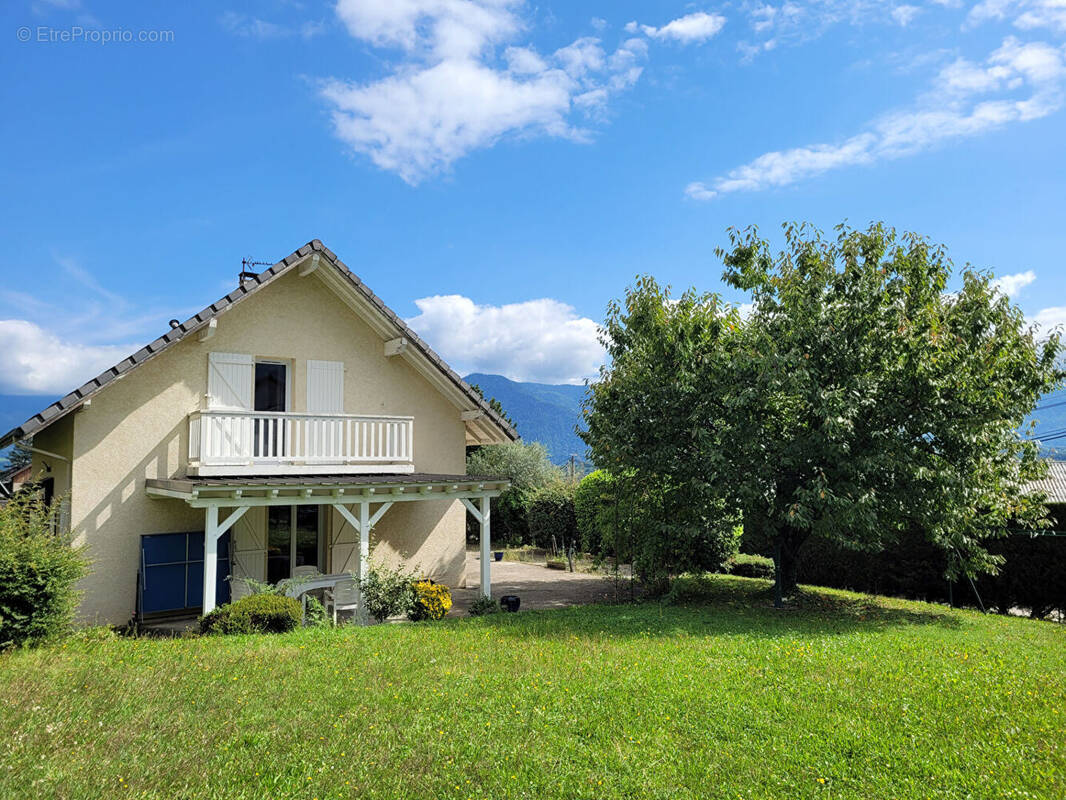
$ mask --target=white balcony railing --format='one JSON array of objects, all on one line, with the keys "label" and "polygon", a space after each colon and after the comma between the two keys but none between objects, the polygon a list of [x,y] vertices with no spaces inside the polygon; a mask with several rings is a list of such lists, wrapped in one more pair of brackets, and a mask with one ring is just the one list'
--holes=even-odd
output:
[{"label": "white balcony railing", "polygon": [[194,412],[189,419],[189,470],[195,475],[413,472],[413,417],[258,412],[210,410]]}]

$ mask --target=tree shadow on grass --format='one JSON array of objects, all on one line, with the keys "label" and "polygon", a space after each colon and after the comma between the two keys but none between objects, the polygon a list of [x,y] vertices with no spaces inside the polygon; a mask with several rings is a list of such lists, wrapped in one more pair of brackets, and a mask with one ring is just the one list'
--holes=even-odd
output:
[{"label": "tree shadow on grass", "polygon": [[927,604],[805,586],[782,610],[773,608],[773,583],[764,580],[714,576],[699,581],[699,591],[675,603],[651,600],[632,603],[599,603],[554,610],[542,610],[484,616],[482,620],[505,635],[562,637],[585,636],[637,637],[686,635],[695,636],[739,636],[760,638],[797,637],[818,637],[881,632],[905,626],[930,626],[955,630],[963,625],[960,612]]}]

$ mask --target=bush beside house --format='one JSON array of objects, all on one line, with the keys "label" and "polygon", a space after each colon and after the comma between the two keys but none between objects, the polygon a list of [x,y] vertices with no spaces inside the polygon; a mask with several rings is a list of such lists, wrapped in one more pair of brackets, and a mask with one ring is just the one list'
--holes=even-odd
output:
[{"label": "bush beside house", "polygon": [[303,609],[300,601],[288,596],[271,593],[258,593],[242,598],[238,601],[220,606],[201,618],[200,629],[202,633],[237,634],[266,633],[281,633],[293,630],[302,625]]},{"label": "bush beside house", "polygon": [[62,532],[59,517],[62,501],[46,506],[35,492],[22,491],[0,508],[0,650],[13,646],[38,643],[66,632],[72,624],[78,601],[77,581],[88,572],[89,564],[83,547],[72,547],[69,534]]}]

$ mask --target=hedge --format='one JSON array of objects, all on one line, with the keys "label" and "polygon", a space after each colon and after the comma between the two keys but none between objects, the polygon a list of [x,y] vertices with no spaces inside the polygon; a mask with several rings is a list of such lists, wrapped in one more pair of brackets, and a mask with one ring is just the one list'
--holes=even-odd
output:
[{"label": "hedge", "polygon": [[[800,583],[935,602],[946,602],[975,607],[983,603],[988,609],[1006,613],[1015,608],[1027,609],[1032,617],[1043,618],[1054,612],[1066,615],[1066,535],[1017,533],[987,542],[988,551],[1005,559],[998,575],[984,575],[974,581],[973,587],[965,577],[951,585],[944,577],[947,565],[946,554],[927,540],[920,531],[905,532],[881,553],[871,553],[849,550],[824,539],[812,537],[801,548],[798,566]],[[746,531],[742,548],[746,552],[772,556],[772,546],[757,531]]]},{"label": "hedge", "polygon": [[71,628],[79,597],[75,584],[89,570],[84,548],[72,548],[70,535],[61,531],[58,518],[61,500],[47,507],[33,490],[22,490],[6,505],[0,506],[0,650],[13,646],[38,643],[58,636]]}]

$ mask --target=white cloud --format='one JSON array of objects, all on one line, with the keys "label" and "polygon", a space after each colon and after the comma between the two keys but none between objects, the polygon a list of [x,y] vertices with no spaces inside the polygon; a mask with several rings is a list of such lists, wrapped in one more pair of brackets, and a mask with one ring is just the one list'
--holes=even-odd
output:
[{"label": "white cloud", "polygon": [[1063,85],[1066,81],[1066,51],[1044,43],[1023,43],[1010,36],[980,65],[961,58],[940,70],[932,90],[920,97],[914,107],[886,114],[871,123],[870,130],[855,135],[839,143],[823,143],[767,153],[709,182],[690,183],[684,191],[689,198],[709,200],[724,193],[783,186],[835,169],[906,156],[931,148],[948,140],[975,136],[1011,123],[1035,120],[1057,111],[1063,104]]},{"label": "white cloud", "polygon": [[515,380],[551,383],[577,383],[596,374],[605,357],[604,349],[598,340],[598,326],[593,320],[578,316],[572,307],[554,299],[539,299],[499,306],[481,305],[461,295],[427,297],[414,301],[420,313],[407,321],[444,359],[463,374],[474,371],[501,374]]},{"label": "white cloud", "polygon": [[0,394],[42,394],[61,395],[67,393],[135,351],[137,347],[126,345],[88,345],[63,339],[26,320],[10,319],[0,321]]},{"label": "white cloud", "polygon": [[709,188],[705,183],[696,181],[687,185],[684,191],[685,195],[691,199],[698,200],[711,200],[719,194],[714,190]]},{"label": "white cloud", "polygon": [[603,109],[611,94],[629,88],[641,74],[647,44],[631,38],[609,54],[598,37],[584,37],[547,55],[529,46],[510,46],[498,57],[496,47],[515,38],[528,24],[518,13],[522,0],[339,0],[335,10],[351,35],[376,47],[399,49],[403,57],[390,76],[368,83],[329,79],[320,84],[321,95],[331,107],[335,134],[355,152],[367,156],[380,168],[395,172],[411,185],[440,172],[471,151],[491,146],[505,136],[538,135],[586,141],[590,134],[581,125]]},{"label": "white cloud", "polygon": [[[773,49],[779,45],[789,45],[811,41],[820,37],[831,27],[845,25],[867,29],[873,25],[908,25],[922,9],[919,5],[889,0],[786,0],[777,4],[760,0],[746,0],[740,4],[740,12],[746,14],[755,42],[739,41],[736,48],[743,54],[743,61],[750,61],[755,55]],[[941,5],[955,0],[940,0]]]},{"label": "white cloud", "polygon": [[976,26],[988,21],[1001,21],[1009,18],[1015,27],[1025,30],[1047,28],[1061,32],[1066,32],[1066,3],[1061,0],[983,0],[973,6],[967,17],[966,24],[970,27]]},{"label": "white cloud", "polygon": [[[145,298],[136,303],[102,285],[92,272],[72,257],[52,253],[55,266],[51,271],[59,276],[43,294],[35,283],[28,292],[8,283],[0,287],[0,394],[65,394],[137,350],[142,345],[167,330],[166,321],[172,317],[186,318],[201,307],[174,307],[172,297],[162,304],[155,298]],[[13,276],[24,274],[12,266],[8,272]],[[36,275],[25,274],[28,288]],[[0,264],[0,274],[9,274],[5,270],[9,265]]]},{"label": "white cloud", "polygon": [[921,9],[916,6],[904,4],[894,7],[891,12],[892,18],[898,22],[901,26],[906,27],[920,13]]},{"label": "white cloud", "polygon": [[703,12],[695,12],[671,21],[661,27],[656,27],[648,25],[639,25],[635,22],[628,23],[625,30],[635,33],[638,29],[653,39],[671,40],[686,44],[703,42],[717,35],[722,29],[726,22],[726,18],[720,15]]},{"label": "white cloud", "polygon": [[1041,331],[1046,332],[1057,326],[1061,326],[1066,327],[1066,306],[1044,308],[1034,315],[1029,317],[1029,322],[1038,327]]},{"label": "white cloud", "polygon": [[1025,287],[1033,283],[1036,279],[1035,271],[1028,270],[1020,273],[998,277],[993,281],[993,285],[999,290],[1010,297],[1014,297]]},{"label": "white cloud", "polygon": [[219,18],[220,24],[230,33],[239,37],[266,41],[298,36],[304,39],[309,39],[324,32],[326,26],[321,22],[306,21],[296,25],[284,25],[267,21],[256,17],[232,11],[226,11]]}]

